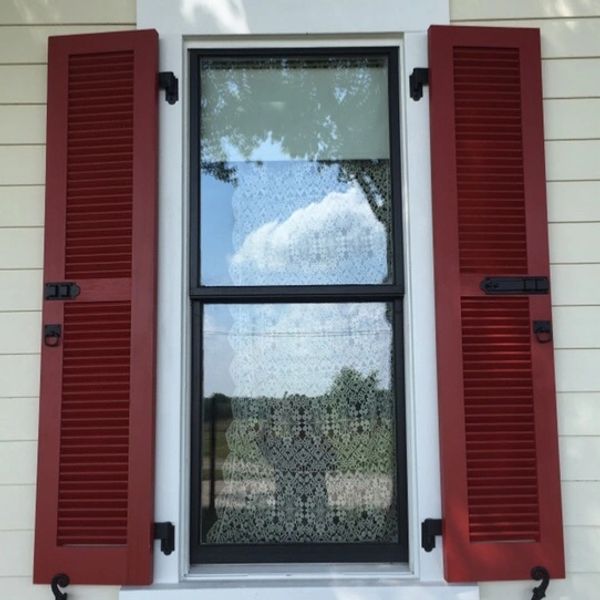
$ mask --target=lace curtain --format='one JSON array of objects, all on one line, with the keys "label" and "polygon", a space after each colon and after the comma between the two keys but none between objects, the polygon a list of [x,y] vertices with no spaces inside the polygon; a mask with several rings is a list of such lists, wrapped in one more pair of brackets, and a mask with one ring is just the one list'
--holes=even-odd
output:
[{"label": "lace curtain", "polygon": [[[203,199],[201,275],[204,286],[379,284],[393,281],[391,198],[386,57],[276,58],[206,59],[202,68],[201,142]],[[223,471],[203,540],[212,543],[390,542],[397,540],[392,360],[391,306],[384,304],[231,305],[229,317],[210,322],[210,306],[204,306],[205,389],[218,390],[230,405],[232,421],[217,446],[227,450],[222,468],[213,468],[212,495],[216,470]],[[210,364],[230,364],[226,377],[206,369],[206,355],[221,348],[229,357]],[[228,380],[220,387],[212,382],[220,377]]]},{"label": "lace curtain", "polygon": [[[221,211],[221,222],[230,222],[227,229],[208,228],[203,230],[203,281],[209,285],[289,285],[378,284],[392,280],[391,205],[390,165],[387,159],[373,160],[308,161],[280,160],[265,162],[204,163],[202,173],[207,196],[217,194],[210,185],[223,197],[219,204],[211,204],[210,211]],[[230,237],[231,249],[227,257],[223,256],[223,236]],[[223,262],[223,268],[217,273],[215,261]],[[214,218],[213,213],[206,215],[206,223]]]},{"label": "lace curtain", "polygon": [[231,404],[233,419],[226,433],[228,452],[223,468],[223,487],[215,499],[217,518],[205,537],[208,543],[376,542],[396,541],[394,415],[390,372],[391,354],[391,331],[384,304],[345,304],[341,305],[288,305],[284,308],[268,305],[232,306],[233,324],[227,338],[235,353],[230,370],[235,386]]}]

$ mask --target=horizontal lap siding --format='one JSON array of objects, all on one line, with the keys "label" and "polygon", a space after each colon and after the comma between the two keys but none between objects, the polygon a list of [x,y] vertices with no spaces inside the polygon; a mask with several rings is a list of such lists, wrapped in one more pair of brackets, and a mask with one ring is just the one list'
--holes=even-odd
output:
[{"label": "horizontal lap siding", "polygon": [[[12,83],[0,86],[0,290],[0,328],[3,333],[0,343],[0,587],[6,596],[31,600],[48,598],[49,586],[33,586],[31,582],[33,558],[33,541],[39,378],[44,201],[47,36],[132,29],[135,25],[135,0],[106,0],[99,2],[82,2],[78,0],[32,0],[17,2],[0,2],[0,81]],[[84,596],[89,600],[114,600],[117,596],[117,587],[88,587]]]},{"label": "horizontal lap siding", "polygon": [[451,12],[451,20],[454,24],[459,21],[480,21],[484,19],[509,19],[513,24],[515,19],[531,19],[575,17],[600,17],[600,8],[597,2],[590,0],[503,0],[499,2],[495,0],[451,0],[450,4]]},{"label": "horizontal lap siding", "polygon": [[16,2],[11,0],[0,4],[0,23],[8,25],[13,24],[19,25],[48,24],[54,25],[69,24],[83,25],[97,23],[114,25],[119,24],[130,26],[135,22],[135,3],[131,1],[115,0],[104,0],[100,2],[83,2],[79,0],[30,0],[26,2]]},{"label": "horizontal lap siding", "polygon": [[[586,0],[504,0],[450,0],[452,24],[486,26],[537,27],[541,29],[542,45],[548,205],[554,329],[556,352],[557,399],[558,404],[567,580],[550,582],[549,592],[552,597],[595,598],[600,582],[600,413],[600,236],[600,23],[600,3]],[[498,600],[510,597],[526,597],[532,583],[517,582],[480,585],[481,600]]]},{"label": "horizontal lap siding", "polygon": [[[18,26],[0,25],[0,57],[1,63],[6,65],[13,64],[22,65],[45,64],[47,57],[47,40],[49,36],[69,35],[73,34],[118,31],[132,29],[134,25],[106,25],[49,26],[45,25]],[[85,3],[89,5],[97,3]]]}]

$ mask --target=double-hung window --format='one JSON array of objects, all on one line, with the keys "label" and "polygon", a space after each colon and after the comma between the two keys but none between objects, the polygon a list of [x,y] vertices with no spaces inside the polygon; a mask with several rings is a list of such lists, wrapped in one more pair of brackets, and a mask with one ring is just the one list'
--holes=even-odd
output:
[{"label": "double-hung window", "polygon": [[[445,586],[449,583],[530,578],[532,566],[545,566],[555,578],[564,575],[547,248],[539,35],[531,29],[430,26],[448,20],[446,2],[335,3],[241,2],[238,14],[211,3],[189,3],[180,10],[157,0],[143,0],[137,8],[140,31],[54,37],[48,47],[47,160],[43,329],[34,581],[47,584],[62,572],[75,584],[148,585],[214,581],[209,594],[225,598],[238,590],[222,583],[253,580],[267,599],[282,595],[270,582],[324,578],[320,599],[341,593],[329,580],[355,581],[360,597],[423,596],[422,582],[436,598],[472,597],[473,586]],[[442,517],[443,576],[439,543],[423,543],[421,523]],[[182,92],[178,104],[159,101],[157,82],[178,79]],[[420,101],[413,70],[427,66],[429,85]],[[169,593],[160,585],[149,590],[123,589],[123,597]],[[302,566],[242,566],[241,563],[304,562]],[[172,593],[195,594],[187,583]],[[156,77],[165,68],[175,77]]]},{"label": "double-hung window", "polygon": [[190,562],[387,561],[408,562],[405,418],[403,382],[402,319],[403,280],[401,232],[397,49],[375,48],[191,52],[190,86],[191,200],[190,298],[192,305],[191,517]]}]

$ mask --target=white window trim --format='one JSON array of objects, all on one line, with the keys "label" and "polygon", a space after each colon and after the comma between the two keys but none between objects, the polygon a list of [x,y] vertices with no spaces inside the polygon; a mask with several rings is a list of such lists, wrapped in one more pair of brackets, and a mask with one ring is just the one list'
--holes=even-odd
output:
[{"label": "white window trim", "polygon": [[[336,597],[347,588],[351,597],[391,599],[401,588],[402,598],[476,600],[479,596],[477,586],[448,586],[443,580],[441,537],[430,554],[420,548],[420,522],[441,515],[435,358],[435,328],[429,144],[428,88],[418,103],[408,97],[408,75],[414,67],[427,66],[427,29],[430,23],[449,23],[448,0],[371,0],[181,0],[180,4],[165,0],[137,0],[138,29],[155,28],[160,34],[160,70],[173,71],[180,81],[180,102],[170,106],[160,97],[158,314],[157,411],[155,520],[173,522],[176,527],[176,550],[168,557],[157,551],[154,558],[155,585],[144,589],[122,588],[120,595],[126,600],[143,600],[160,592],[160,599],[183,600],[185,595],[207,586],[220,600],[241,599],[241,589],[251,590],[264,600],[281,597],[281,586],[286,586],[286,598],[308,585],[317,598]],[[213,565],[189,567],[188,553],[189,393],[189,367],[188,230],[187,213],[188,199],[187,72],[187,50],[193,48],[309,47],[314,46],[396,46],[400,48],[401,142],[405,277],[405,353],[410,565]]]}]

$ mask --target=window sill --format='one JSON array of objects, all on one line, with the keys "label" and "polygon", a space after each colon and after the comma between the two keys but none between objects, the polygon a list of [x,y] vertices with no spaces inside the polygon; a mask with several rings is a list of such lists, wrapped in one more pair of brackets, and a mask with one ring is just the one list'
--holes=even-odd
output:
[{"label": "window sill", "polygon": [[328,581],[312,582],[293,580],[263,580],[248,581],[205,580],[175,584],[159,584],[142,588],[121,588],[118,600],[197,600],[199,591],[212,600],[282,600],[304,600],[308,591],[312,600],[399,600],[476,600],[480,600],[478,585],[419,584],[414,581],[390,580],[380,580],[376,583],[362,579],[355,581],[347,580],[341,581],[335,578]]},{"label": "window sill", "polygon": [[407,564],[324,563],[320,564],[290,563],[286,564],[274,564],[196,565],[191,568],[189,574],[184,578],[188,582],[216,582],[227,585],[242,582],[264,584],[276,584],[284,582],[306,582],[324,585],[341,584],[364,581],[377,582],[400,582],[409,579],[414,581],[414,577]]}]

